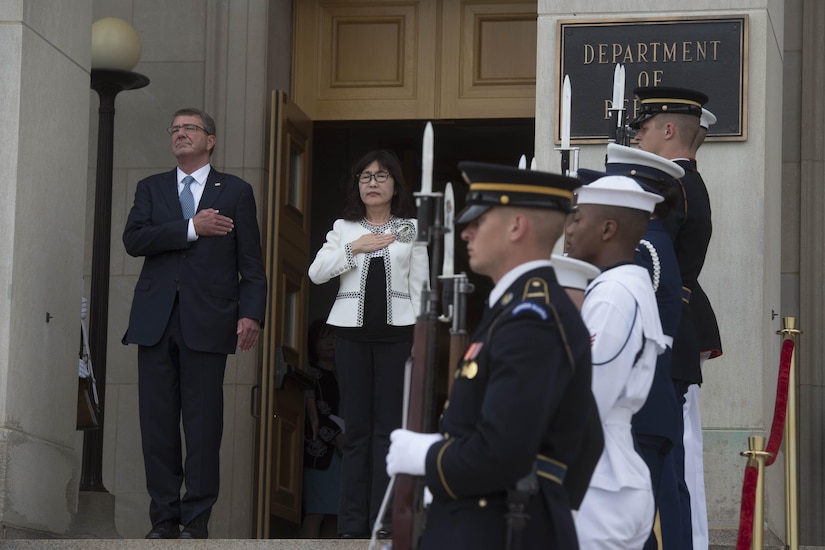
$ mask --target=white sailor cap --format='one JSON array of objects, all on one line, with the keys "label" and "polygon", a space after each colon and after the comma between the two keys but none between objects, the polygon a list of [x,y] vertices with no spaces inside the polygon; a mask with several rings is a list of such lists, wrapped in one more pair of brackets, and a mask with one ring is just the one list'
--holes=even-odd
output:
[{"label": "white sailor cap", "polygon": [[683,168],[674,162],[652,153],[640,149],[608,142],[605,171],[603,172],[580,168],[576,175],[585,183],[589,183],[607,175],[622,175],[632,177],[646,184],[669,183],[674,179],[682,178],[685,173]]},{"label": "white sailor cap", "polygon": [[630,177],[610,175],[598,179],[587,185],[580,187],[574,192],[577,196],[576,205],[591,204],[631,208],[652,213],[656,204],[663,201],[663,197],[656,193],[645,191],[639,183]]},{"label": "white sailor cap", "polygon": [[581,290],[585,290],[590,280],[596,278],[600,273],[600,269],[589,263],[570,257],[556,254],[552,254],[551,261],[558,281],[561,287]]},{"label": "white sailor cap", "polygon": [[717,121],[717,117],[710,111],[703,107],[702,112],[700,118],[700,126],[706,130],[710,127],[708,126],[715,124]]}]

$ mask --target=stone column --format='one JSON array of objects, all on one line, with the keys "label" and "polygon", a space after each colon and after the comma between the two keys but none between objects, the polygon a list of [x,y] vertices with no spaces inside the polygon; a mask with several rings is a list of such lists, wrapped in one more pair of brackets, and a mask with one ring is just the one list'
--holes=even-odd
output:
[{"label": "stone column", "polygon": [[0,234],[0,407],[0,521],[3,539],[30,536],[32,532],[67,533],[76,510],[79,466],[74,453],[83,256],[90,73],[91,0],[72,2],[45,0],[40,2],[0,1],[0,164],[3,168],[0,208],[3,230]]},{"label": "stone column", "polygon": [[800,327],[804,332],[800,339],[799,361],[800,413],[799,452],[800,545],[825,545],[825,524],[821,521],[825,511],[825,473],[822,467],[825,442],[825,378],[822,361],[825,356],[825,298],[822,275],[825,270],[825,217],[822,212],[825,205],[825,108],[822,91],[825,86],[825,35],[821,32],[825,25],[825,3],[815,0],[803,0],[801,127],[800,162],[801,168],[800,257]]}]

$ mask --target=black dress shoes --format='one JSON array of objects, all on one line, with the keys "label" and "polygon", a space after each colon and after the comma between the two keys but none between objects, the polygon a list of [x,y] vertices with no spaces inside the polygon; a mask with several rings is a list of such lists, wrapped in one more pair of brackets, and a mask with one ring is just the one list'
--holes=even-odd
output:
[{"label": "black dress shoes", "polygon": [[346,532],[339,535],[340,539],[366,539],[371,538],[365,533],[358,533]]},{"label": "black dress shoes", "polygon": [[165,521],[154,526],[150,532],[146,535],[145,539],[175,539],[181,536],[179,524],[177,521]]},{"label": "black dress shoes", "polygon": [[208,521],[201,519],[195,519],[183,528],[179,538],[184,539],[207,539],[208,537],[207,525]]}]

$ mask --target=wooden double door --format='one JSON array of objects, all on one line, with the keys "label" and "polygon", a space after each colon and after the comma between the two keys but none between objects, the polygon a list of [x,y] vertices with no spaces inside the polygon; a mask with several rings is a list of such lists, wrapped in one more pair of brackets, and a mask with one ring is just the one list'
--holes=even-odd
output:
[{"label": "wooden double door", "polygon": [[[459,208],[464,197],[456,164],[463,159],[516,164],[520,155],[534,156],[536,0],[485,1],[469,0],[384,0],[377,2],[346,0],[303,0],[295,3],[292,83],[291,93],[271,92],[267,186],[263,195],[262,227],[266,267],[270,287],[267,321],[262,338],[262,362],[256,404],[258,427],[255,496],[255,536],[259,538],[292,538],[301,519],[304,390],[310,382],[306,374],[306,329],[310,320],[326,317],[336,291],[335,283],[313,287],[306,276],[309,263],[341,209],[344,179],[352,162],[372,148],[391,148],[400,156],[407,181],[415,191],[420,185],[421,137],[427,120],[435,123],[434,185],[437,192],[450,180],[456,185]],[[486,281],[477,281],[480,295],[485,293]]]},{"label": "wooden double door", "polygon": [[[273,105],[273,121],[281,119],[274,131],[269,191],[264,200],[265,219],[263,225],[266,266],[270,283],[268,319],[262,344],[261,397],[257,457],[256,536],[260,538],[290,538],[295,535],[301,516],[301,483],[303,427],[303,393],[307,380],[302,370],[306,362],[306,328],[312,320],[326,317],[337,292],[336,280],[317,287],[307,280],[307,268],[335,219],[340,216],[343,202],[343,185],[351,163],[369,150],[382,147],[393,149],[401,160],[405,178],[414,190],[420,187],[421,141],[426,120],[368,122],[364,121],[311,121],[282,94],[276,94]],[[535,130],[533,119],[487,119],[466,121],[434,121],[435,136],[433,182],[435,191],[441,191],[449,180],[456,188],[458,208],[463,205],[464,191],[457,165],[462,159],[515,165],[521,155],[533,156]],[[470,275],[477,289],[468,304],[468,320],[480,317],[483,298],[491,287],[489,281]],[[456,238],[456,270],[468,271],[467,261],[458,234]]]}]

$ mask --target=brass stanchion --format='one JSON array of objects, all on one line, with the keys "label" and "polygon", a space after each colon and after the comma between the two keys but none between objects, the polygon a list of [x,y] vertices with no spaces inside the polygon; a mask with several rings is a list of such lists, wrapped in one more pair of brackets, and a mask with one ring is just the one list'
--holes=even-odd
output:
[{"label": "brass stanchion", "polygon": [[764,526],[764,480],[765,462],[772,454],[765,451],[766,438],[763,436],[748,436],[749,451],[742,451],[739,455],[748,457],[748,466],[755,466],[757,469],[757,476],[753,517],[751,550],[760,550],[763,548]]},{"label": "brass stanchion", "polygon": [[799,550],[798,531],[798,483],[797,432],[798,428],[797,417],[796,348],[796,337],[803,332],[796,328],[796,319],[792,317],[783,317],[783,329],[776,333],[794,340],[793,352],[791,356],[788,381],[788,388],[787,409],[785,423],[784,453],[785,457],[785,484],[786,496],[785,500],[786,540],[789,550]]}]

